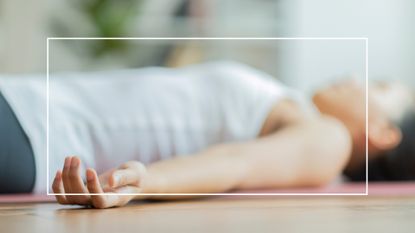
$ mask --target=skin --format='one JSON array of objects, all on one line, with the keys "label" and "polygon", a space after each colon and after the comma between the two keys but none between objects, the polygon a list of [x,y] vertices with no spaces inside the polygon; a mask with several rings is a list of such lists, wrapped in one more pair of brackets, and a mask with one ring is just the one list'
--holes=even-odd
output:
[{"label": "skin", "polygon": [[[257,139],[241,143],[220,144],[209,148],[191,156],[176,157],[172,159],[156,162],[146,167],[138,161],[127,162],[98,176],[93,168],[86,169],[87,180],[85,184],[80,175],[80,159],[75,156],[66,158],[62,171],[57,171],[52,187],[56,197],[57,201],[62,204],[75,204],[103,208],[122,206],[134,199],[169,199],[188,198],[193,196],[144,196],[139,194],[184,193],[214,193],[245,189],[318,186],[328,184],[343,171],[354,168],[364,161],[365,132],[364,89],[356,83],[350,81],[335,84],[316,93],[313,100],[321,115],[309,118],[294,102],[287,100],[281,101],[273,107],[266,120]],[[391,85],[387,87],[376,84],[370,89],[369,149],[372,158],[381,150],[388,150],[400,143],[400,131],[390,121],[392,116],[388,115],[388,106],[383,105],[385,98],[393,98],[395,103],[406,97],[399,88]],[[99,195],[106,193],[137,193],[137,195]],[[65,195],[65,193],[83,193],[86,195]]]},{"label": "skin", "polygon": [[[368,91],[368,154],[369,160],[373,159],[382,154],[386,151],[395,148],[401,141],[402,137],[400,129],[396,126],[394,122],[400,121],[407,109],[413,107],[413,97],[409,89],[398,83],[389,83],[377,81],[369,84]],[[313,97],[313,101],[322,114],[329,115],[338,119],[346,126],[352,138],[353,144],[353,149],[346,171],[350,171],[360,166],[365,163],[366,151],[365,93],[364,86],[352,79],[339,82],[317,92]]]}]

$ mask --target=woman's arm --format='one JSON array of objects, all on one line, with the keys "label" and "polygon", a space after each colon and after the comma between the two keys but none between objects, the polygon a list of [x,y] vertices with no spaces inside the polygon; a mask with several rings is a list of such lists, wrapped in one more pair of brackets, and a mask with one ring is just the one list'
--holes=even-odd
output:
[{"label": "woman's arm", "polygon": [[351,140],[347,129],[338,121],[332,118],[323,117],[318,119],[309,120],[292,124],[272,134],[253,141],[218,145],[210,148],[195,155],[175,158],[154,163],[146,168],[139,162],[128,162],[99,176],[99,178],[93,169],[87,169],[87,185],[85,186],[79,174],[79,159],[75,157],[66,158],[63,172],[58,171],[53,184],[53,191],[58,194],[71,193],[85,193],[85,195],[62,195],[56,197],[60,204],[71,204],[92,205],[98,208],[104,208],[123,205],[132,199],[154,198],[161,199],[171,199],[171,196],[147,196],[143,195],[129,196],[112,196],[100,195],[108,192],[115,193],[143,193],[147,194],[178,193],[218,193],[238,189],[271,188],[323,185],[330,181],[342,171],[348,161],[351,150]]},{"label": "woman's arm", "polygon": [[201,193],[224,192],[235,189],[271,188],[321,185],[325,184],[341,173],[348,160],[351,150],[351,141],[347,129],[339,122],[333,118],[323,117],[319,119],[310,120],[288,126],[268,136],[253,141],[218,145],[201,152],[197,155],[182,157],[154,163],[147,168],[147,175],[142,184],[143,192],[148,193]]}]

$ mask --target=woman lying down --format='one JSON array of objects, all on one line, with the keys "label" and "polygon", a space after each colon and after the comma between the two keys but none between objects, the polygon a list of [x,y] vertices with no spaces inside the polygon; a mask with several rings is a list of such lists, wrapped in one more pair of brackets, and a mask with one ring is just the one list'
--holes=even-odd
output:
[{"label": "woman lying down", "polygon": [[[353,180],[365,180],[365,91],[363,86],[352,81],[343,81],[316,92],[311,101],[264,73],[244,65],[232,62],[212,62],[178,69],[154,68],[81,74],[62,74],[51,77],[50,84],[49,143],[49,164],[51,187],[59,203],[85,205],[102,208],[124,205],[134,199],[163,197],[138,194],[185,193],[221,193],[233,190],[321,186],[329,183],[343,173]],[[2,77],[0,83],[2,96],[0,100],[0,189],[2,193],[46,192],[46,102],[45,80],[43,76],[30,78]],[[405,87],[396,84],[371,83],[369,90],[369,175],[371,180],[406,180],[415,178],[412,144],[414,121],[412,95]],[[89,195],[105,193],[136,193],[139,195]],[[86,195],[68,195],[72,193],[82,193]]]}]

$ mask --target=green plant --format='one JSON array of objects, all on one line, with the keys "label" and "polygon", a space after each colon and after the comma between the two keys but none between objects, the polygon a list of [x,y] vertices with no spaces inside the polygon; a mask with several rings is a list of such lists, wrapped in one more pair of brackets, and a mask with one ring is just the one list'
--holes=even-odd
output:
[{"label": "green plant", "polygon": [[[140,5],[144,0],[69,0],[70,5],[88,21],[87,23],[93,27],[93,31],[89,32],[87,36],[102,37],[121,37],[128,36],[131,27],[139,12]],[[128,51],[128,42],[123,40],[100,40],[98,41],[94,41],[93,46],[88,46],[87,51],[90,51],[92,57],[99,57],[109,53],[120,53]],[[72,21],[64,20],[58,16],[52,21],[52,30],[59,36],[79,36],[79,32],[69,30],[68,28],[75,28],[67,25]]]}]

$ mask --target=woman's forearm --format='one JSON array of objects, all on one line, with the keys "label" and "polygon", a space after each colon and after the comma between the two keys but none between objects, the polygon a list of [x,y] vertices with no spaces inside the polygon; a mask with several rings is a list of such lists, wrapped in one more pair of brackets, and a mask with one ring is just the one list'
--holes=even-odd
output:
[{"label": "woman's forearm", "polygon": [[272,135],[248,142],[225,144],[212,147],[195,155],[180,157],[169,160],[157,162],[149,166],[147,170],[147,178],[143,180],[143,193],[218,193],[236,189],[269,188],[304,186],[320,185],[328,182],[341,172],[349,158],[351,147],[350,137],[346,129],[335,120],[323,118],[290,126],[283,129]]},{"label": "woman's forearm", "polygon": [[179,157],[169,160],[160,161],[150,165],[147,168],[147,176],[143,183],[143,191],[146,193],[202,193],[225,192],[238,186],[238,184],[244,176],[247,170],[245,162],[237,154],[238,145],[230,144],[224,144],[212,147],[197,154],[193,155]]}]

